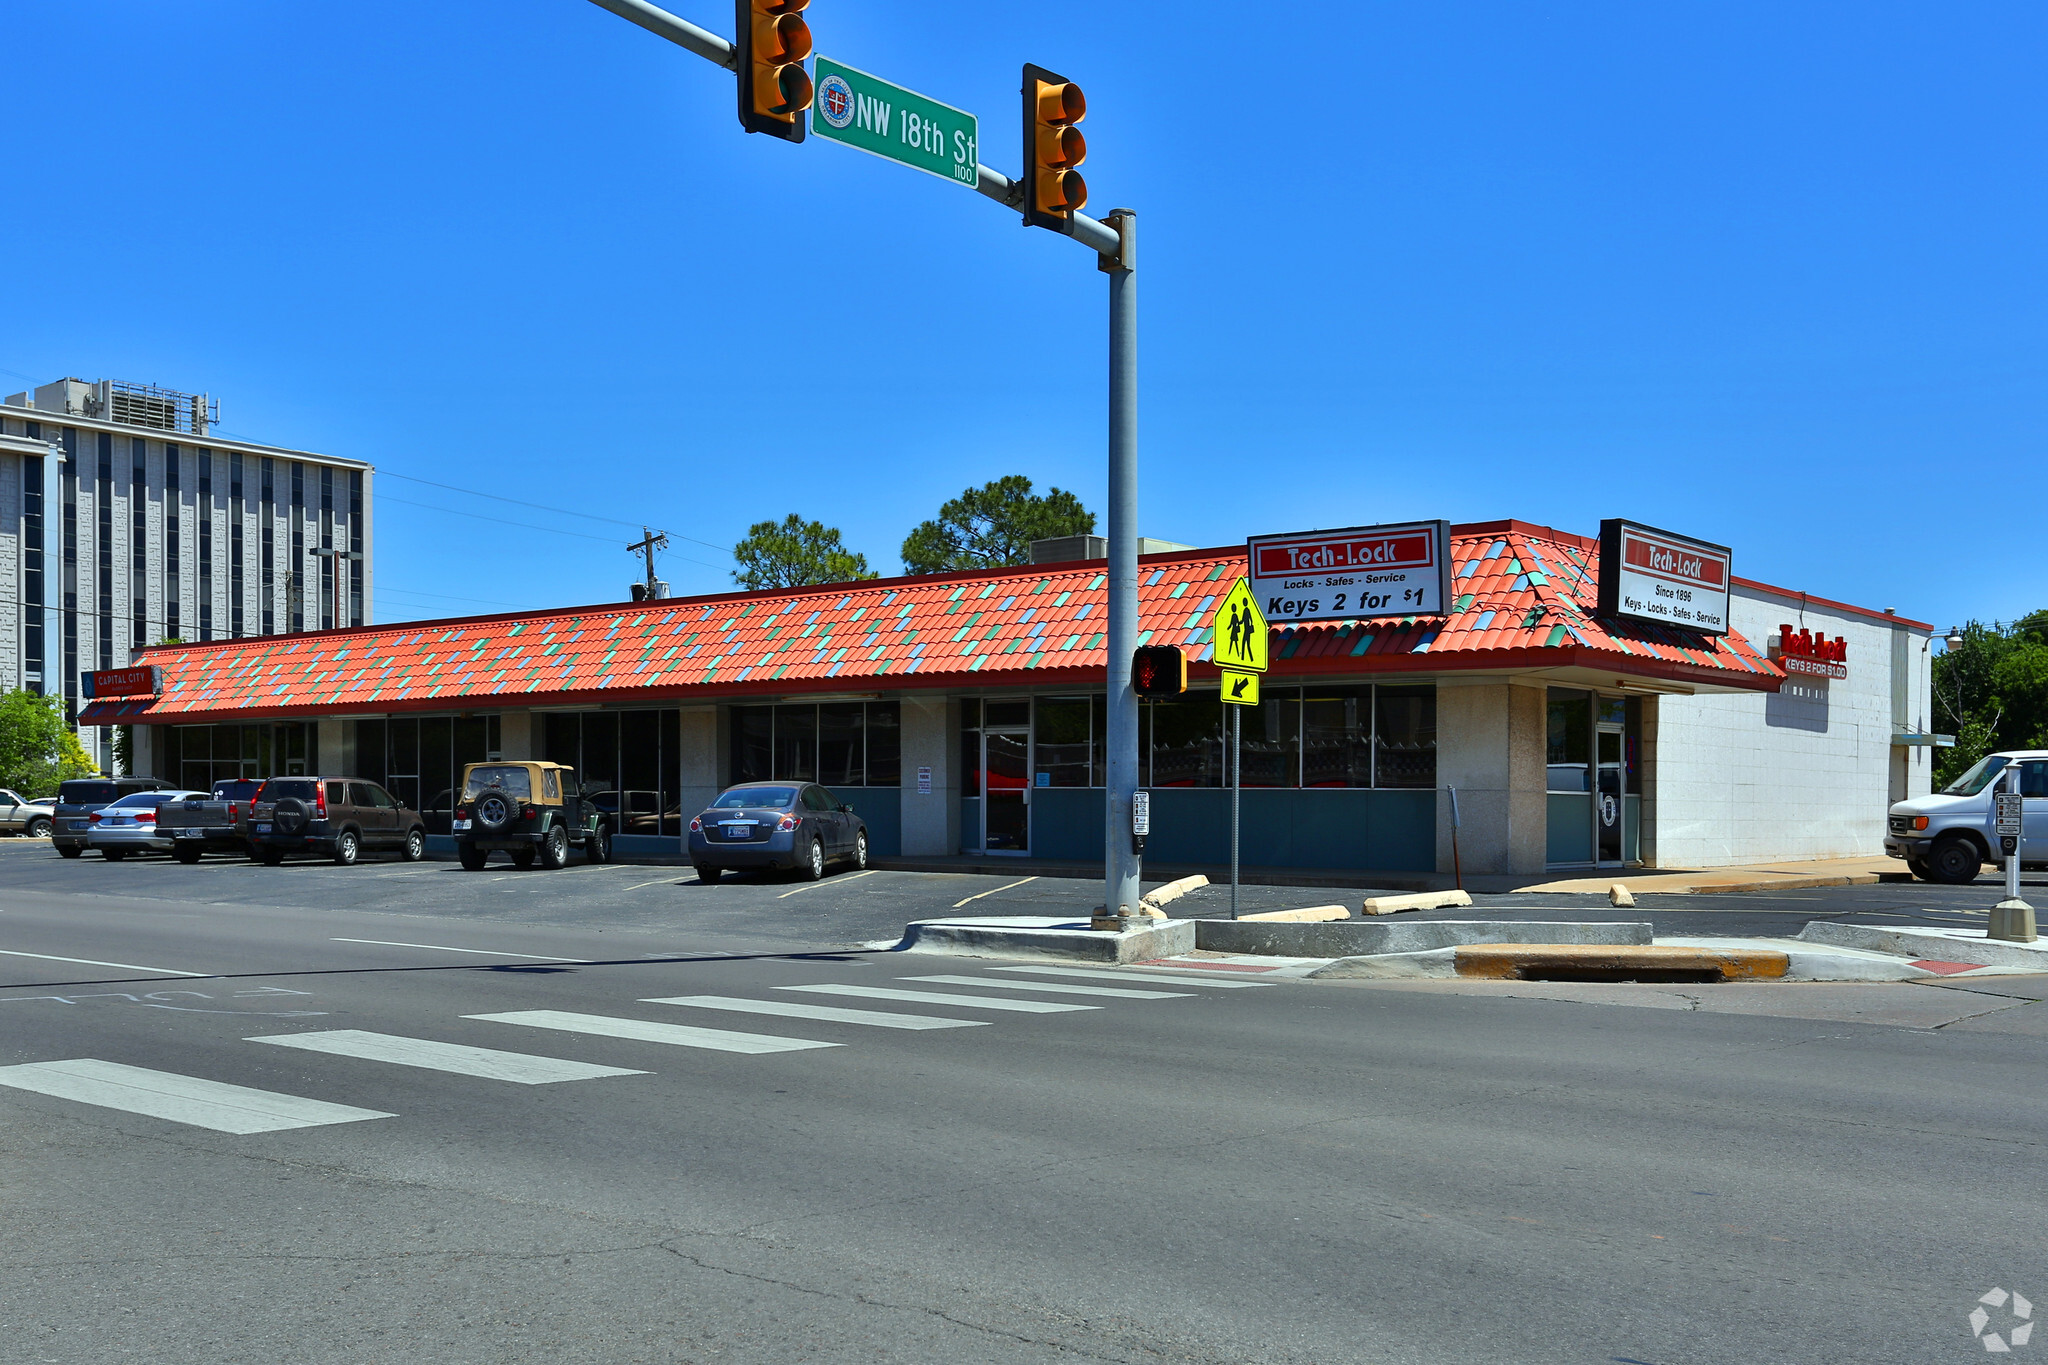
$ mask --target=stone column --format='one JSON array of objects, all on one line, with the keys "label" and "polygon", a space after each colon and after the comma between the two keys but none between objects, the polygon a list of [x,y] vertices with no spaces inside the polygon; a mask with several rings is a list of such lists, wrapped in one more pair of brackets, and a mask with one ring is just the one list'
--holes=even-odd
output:
[{"label": "stone column", "polygon": [[1453,869],[1452,830],[1447,788],[1456,787],[1462,823],[1459,833],[1460,860],[1465,874],[1542,874],[1546,861],[1545,688],[1518,682],[1440,680],[1437,689],[1437,868],[1446,874]]},{"label": "stone column", "polygon": [[[901,803],[902,853],[907,856],[944,856],[959,852],[959,793],[956,785],[959,768],[959,731],[958,702],[942,696],[918,696],[912,693],[901,700]],[[927,794],[920,784],[920,769],[930,768],[931,784]]]},{"label": "stone column", "polygon": [[529,711],[507,711],[500,715],[500,734],[499,757],[506,761],[537,761],[539,744],[536,732],[540,728],[533,713]]},{"label": "stone column", "polygon": [[317,749],[317,767],[313,770],[319,775],[356,776],[355,724],[351,719],[322,718],[317,721],[316,739]]},{"label": "stone column", "polygon": [[680,709],[680,774],[679,803],[685,823],[708,805],[722,788],[720,777],[719,713],[717,707],[706,707]]}]

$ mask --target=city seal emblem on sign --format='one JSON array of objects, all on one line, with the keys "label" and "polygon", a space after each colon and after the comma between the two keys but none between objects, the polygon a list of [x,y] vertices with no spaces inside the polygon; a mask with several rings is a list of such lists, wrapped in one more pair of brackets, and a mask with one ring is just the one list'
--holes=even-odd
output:
[{"label": "city seal emblem on sign", "polygon": [[826,77],[818,86],[817,109],[819,116],[835,129],[844,129],[852,122],[855,105],[854,97],[849,84],[841,75],[834,74]]}]

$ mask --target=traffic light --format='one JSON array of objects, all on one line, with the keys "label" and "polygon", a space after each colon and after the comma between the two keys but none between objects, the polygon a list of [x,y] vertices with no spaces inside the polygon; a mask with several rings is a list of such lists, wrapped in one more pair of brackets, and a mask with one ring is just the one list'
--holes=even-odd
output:
[{"label": "traffic light", "polygon": [[1185,653],[1177,646],[1141,646],[1134,651],[1132,673],[1134,691],[1138,697],[1175,697],[1187,690],[1187,666]]},{"label": "traffic light", "polygon": [[765,133],[793,142],[803,142],[806,132],[805,112],[813,99],[813,82],[802,64],[812,51],[812,35],[801,13],[810,0],[737,0],[738,108],[741,123],[749,133]]},{"label": "traffic light", "polygon": [[1081,87],[1042,67],[1027,63],[1023,68],[1022,107],[1024,185],[1023,218],[1026,225],[1044,227],[1064,233],[1071,227],[1072,215],[1086,204],[1088,187],[1077,169],[1086,158],[1086,142],[1077,125],[1085,118],[1086,104]]}]

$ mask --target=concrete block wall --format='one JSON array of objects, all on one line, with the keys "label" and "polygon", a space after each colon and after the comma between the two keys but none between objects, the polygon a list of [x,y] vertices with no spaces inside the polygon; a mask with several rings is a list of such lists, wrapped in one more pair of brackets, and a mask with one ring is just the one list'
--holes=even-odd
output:
[{"label": "concrete block wall", "polygon": [[1903,707],[1909,725],[1928,726],[1928,632],[1765,589],[1738,586],[1731,602],[1731,624],[1761,649],[1784,622],[1848,639],[1847,679],[1819,679],[1795,675],[1778,694],[1660,698],[1657,704],[1654,844],[1654,865],[1667,868],[1727,866],[1762,861],[1881,855],[1885,813],[1891,801],[1928,790],[1931,751],[1921,747],[1894,760],[1893,635],[1905,634]]},{"label": "concrete block wall", "polygon": [[[960,804],[957,784],[960,767],[958,702],[948,698],[904,694],[901,703],[901,852],[907,856],[952,855],[960,850]],[[929,794],[920,792],[918,769],[929,766],[933,775]]]},{"label": "concrete block wall", "polygon": [[1452,826],[1448,788],[1457,788],[1460,823],[1457,860],[1465,873],[1541,874],[1546,864],[1547,804],[1545,754],[1546,732],[1546,691],[1541,684],[1494,680],[1465,682],[1446,677],[1437,686],[1437,760],[1436,865],[1439,872],[1453,871]]}]

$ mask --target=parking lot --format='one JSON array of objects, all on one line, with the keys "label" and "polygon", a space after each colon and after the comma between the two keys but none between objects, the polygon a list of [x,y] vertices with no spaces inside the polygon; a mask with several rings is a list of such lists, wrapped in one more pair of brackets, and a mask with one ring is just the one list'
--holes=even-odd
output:
[{"label": "parking lot", "polygon": [[[269,869],[240,858],[213,856],[187,867],[160,856],[109,863],[96,856],[62,860],[44,840],[0,839],[0,878],[9,892],[167,901],[219,907],[272,906],[658,934],[665,950],[760,952],[844,948],[897,938],[911,921],[958,915],[1086,915],[1102,902],[1099,881],[1034,875],[1025,867],[1014,877],[963,872],[837,871],[815,884],[786,874],[747,874],[704,885],[689,867],[574,862],[563,871],[519,870],[500,859],[473,874],[451,861],[367,861],[348,868],[310,859]],[[1417,912],[1404,916],[1438,919],[1647,920],[1659,935],[1793,936],[1812,919],[1980,928],[2003,886],[1988,875],[1971,886],[1896,884],[1708,895],[1642,895],[1633,909],[1614,909],[1601,896],[1522,893],[1480,896],[1472,908]],[[1261,886],[1239,889],[1241,914],[1340,903],[1357,912],[1368,888]],[[1213,884],[1175,903],[1176,914],[1217,918],[1229,914],[1229,888]],[[2029,898],[2048,901],[2048,878],[2036,873],[2025,879]]]}]

